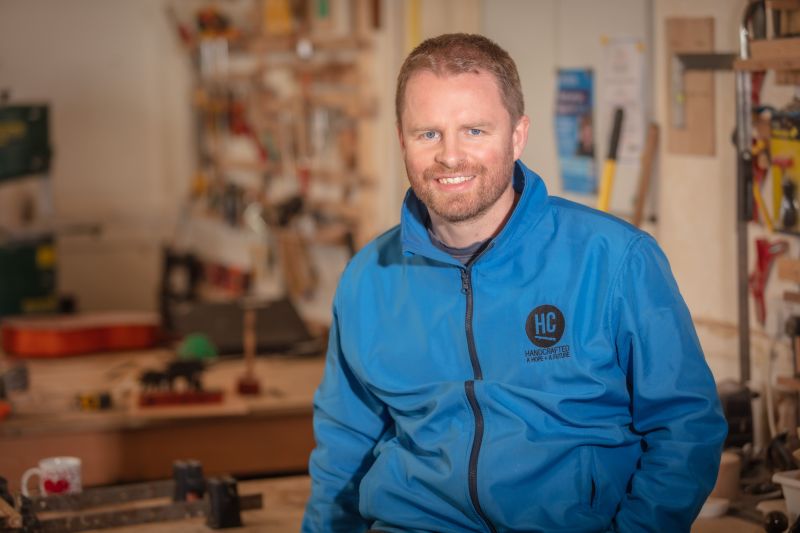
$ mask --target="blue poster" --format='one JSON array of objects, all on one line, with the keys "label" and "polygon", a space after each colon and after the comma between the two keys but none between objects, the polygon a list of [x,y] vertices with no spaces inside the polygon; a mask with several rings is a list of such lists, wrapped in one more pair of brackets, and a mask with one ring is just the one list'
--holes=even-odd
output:
[{"label": "blue poster", "polygon": [[594,101],[593,74],[590,69],[559,69],[557,76],[558,84],[555,124],[557,145],[563,188],[566,191],[584,194],[594,194],[597,188],[593,115]]}]

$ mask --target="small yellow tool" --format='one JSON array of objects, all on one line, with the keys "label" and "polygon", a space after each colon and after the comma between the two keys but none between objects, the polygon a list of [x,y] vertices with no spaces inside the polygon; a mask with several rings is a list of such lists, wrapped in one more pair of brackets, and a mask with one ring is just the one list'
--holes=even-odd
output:
[{"label": "small yellow tool", "polygon": [[753,194],[758,211],[760,214],[767,229],[770,233],[774,231],[774,225],[766,206],[761,190],[760,186],[757,180],[753,180]]},{"label": "small yellow tool", "polygon": [[616,169],[616,162],[624,115],[623,109],[618,107],[615,111],[611,138],[609,146],[608,155],[604,163],[601,179],[600,188],[598,198],[598,209],[607,212],[609,209],[614,177]]}]

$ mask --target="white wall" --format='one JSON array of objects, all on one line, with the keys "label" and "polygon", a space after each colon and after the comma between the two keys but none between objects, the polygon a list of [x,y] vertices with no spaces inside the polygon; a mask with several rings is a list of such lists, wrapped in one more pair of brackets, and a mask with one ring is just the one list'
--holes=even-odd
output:
[{"label": "white wall", "polygon": [[100,236],[66,235],[60,239],[58,266],[60,291],[75,294],[85,309],[154,309],[160,262],[160,244],[169,233],[193,166],[189,91],[188,60],[178,46],[165,12],[166,0],[0,0],[0,88],[10,89],[13,102],[48,102],[51,110],[51,140],[55,155],[51,176],[58,230],[67,231],[77,223],[99,224],[103,231]]},{"label": "white wall", "polygon": [[[530,167],[541,174],[550,192],[592,205],[597,201],[594,196],[571,194],[564,191],[560,179],[554,132],[554,106],[556,98],[556,71],[560,68],[591,68],[594,72],[596,159],[598,178],[608,144],[607,137],[611,127],[611,110],[601,107],[602,84],[600,79],[604,53],[603,38],[629,38],[643,44],[646,57],[652,55],[651,38],[652,0],[494,0],[483,2],[482,31],[506,49],[516,61],[522,82],[527,112],[532,122],[531,137],[522,158]],[[611,211],[620,214],[631,214],[639,164],[620,164],[617,168]],[[652,72],[644,72],[645,84],[649,90],[652,86]],[[643,104],[648,118],[652,113],[652,103],[650,99]]]},{"label": "white wall", "polygon": [[[657,160],[658,192],[657,204],[658,225],[650,228],[664,249],[695,321],[708,360],[717,378],[738,378],[738,360],[735,210],[736,154],[730,139],[735,126],[735,82],[733,73],[715,73],[716,156],[707,157],[676,155],[666,151],[666,130],[668,123],[664,23],[670,17],[713,17],[715,21],[715,44],[717,52],[738,52],[738,27],[746,0],[653,0],[648,10],[643,0],[493,0],[484,2],[483,30],[507,49],[517,61],[533,126],[532,135],[523,157],[543,175],[551,192],[561,193],[553,133],[554,71],[555,67],[578,67],[583,53],[586,64],[596,64],[599,46],[592,47],[586,35],[595,35],[598,27],[610,34],[644,31],[653,50],[653,115],[663,131]],[[766,349],[766,336],[757,328],[754,337],[754,375],[758,377]],[[768,101],[780,106],[788,99],[778,90],[778,97]]]},{"label": "white wall", "polygon": [[[738,378],[738,361],[736,259],[736,151],[731,142],[731,135],[735,128],[735,81],[733,72],[715,73],[716,156],[711,157],[676,155],[665,151],[666,143],[662,143],[660,162],[661,180],[659,207],[660,215],[658,237],[670,259],[674,273],[695,319],[709,361],[718,378],[729,377]],[[746,0],[655,0],[656,81],[657,118],[660,124],[668,124],[666,79],[667,67],[664,26],[666,19],[673,17],[713,17],[715,21],[715,50],[721,52],[738,52],[738,26]]]}]

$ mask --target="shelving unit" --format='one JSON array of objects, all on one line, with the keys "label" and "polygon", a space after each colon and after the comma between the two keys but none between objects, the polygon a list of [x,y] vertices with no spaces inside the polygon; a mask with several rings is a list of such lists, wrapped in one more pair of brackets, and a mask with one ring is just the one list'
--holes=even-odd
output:
[{"label": "shelving unit", "polygon": [[[752,74],[756,72],[775,71],[778,83],[797,84],[800,80],[800,37],[775,37],[764,39],[754,39],[751,24],[758,9],[765,8],[765,17],[777,10],[800,10],[800,0],[767,0],[766,3],[756,1],[749,4],[744,12],[740,29],[740,45],[739,58],[733,63],[736,74],[737,132],[737,258],[738,288],[740,379],[744,385],[749,381],[751,372],[750,343],[749,295],[748,225],[753,218],[752,196],[753,192],[752,111]],[[781,234],[794,236],[795,232],[778,228]],[[789,379],[783,381],[784,385],[800,381]],[[772,32],[776,31],[776,21],[772,20]]]},{"label": "shelving unit", "polygon": [[262,20],[264,24],[238,28],[226,25],[224,12],[203,11],[215,31],[193,31],[173,13],[186,49],[193,59],[195,82],[193,101],[197,119],[198,170],[176,244],[206,261],[237,269],[250,278],[246,294],[228,294],[233,297],[251,296],[270,298],[287,294],[297,300],[312,298],[318,287],[320,270],[333,268],[324,256],[348,257],[374,235],[373,216],[375,176],[371,174],[371,131],[378,104],[372,88],[372,38],[376,21],[376,3],[368,0],[300,1],[251,0],[252,11],[247,20]]}]

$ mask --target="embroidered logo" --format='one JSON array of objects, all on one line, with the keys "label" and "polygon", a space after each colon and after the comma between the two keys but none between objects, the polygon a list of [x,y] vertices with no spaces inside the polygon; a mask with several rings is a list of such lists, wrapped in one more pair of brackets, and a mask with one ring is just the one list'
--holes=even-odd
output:
[{"label": "embroidered logo", "polygon": [[562,338],[565,328],[565,320],[562,312],[556,307],[552,305],[541,305],[534,309],[528,316],[525,327],[526,333],[531,342],[540,349],[526,350],[525,356],[527,363],[534,363],[569,358],[571,353],[569,345],[555,346]]},{"label": "embroidered logo", "polygon": [[564,332],[565,324],[563,315],[557,307],[550,305],[543,305],[536,308],[529,314],[526,324],[526,331],[527,335],[533,344],[541,348],[547,348],[552,346],[559,342]]}]

